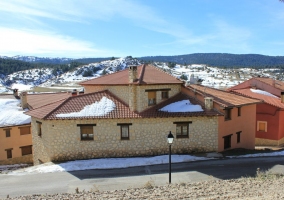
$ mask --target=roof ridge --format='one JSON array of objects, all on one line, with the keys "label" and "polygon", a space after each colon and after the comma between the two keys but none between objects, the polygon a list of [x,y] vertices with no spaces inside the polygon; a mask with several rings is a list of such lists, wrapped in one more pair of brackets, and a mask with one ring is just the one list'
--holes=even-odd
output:
[{"label": "roof ridge", "polygon": [[143,64],[139,77],[138,85],[139,84],[141,84],[142,80],[143,80],[146,66],[146,64]]}]

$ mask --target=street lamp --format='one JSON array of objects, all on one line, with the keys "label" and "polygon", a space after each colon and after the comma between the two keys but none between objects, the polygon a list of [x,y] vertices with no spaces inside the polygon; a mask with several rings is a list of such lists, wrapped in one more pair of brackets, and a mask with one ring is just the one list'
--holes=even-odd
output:
[{"label": "street lamp", "polygon": [[167,139],[169,146],[169,185],[171,182],[171,144],[173,143],[174,137],[171,132],[171,130],[168,135]]}]

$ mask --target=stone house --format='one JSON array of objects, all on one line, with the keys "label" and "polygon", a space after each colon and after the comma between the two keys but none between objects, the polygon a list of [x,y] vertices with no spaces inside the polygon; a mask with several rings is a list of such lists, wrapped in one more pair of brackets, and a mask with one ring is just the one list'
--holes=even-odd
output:
[{"label": "stone house", "polygon": [[[168,154],[168,146],[166,138],[170,130],[174,134],[175,140],[172,146],[172,153],[208,152],[225,150],[220,142],[220,117],[224,118],[224,113],[218,108],[213,107],[213,98],[197,98],[191,94],[191,89],[184,87],[182,81],[151,65],[141,65],[137,66],[131,66],[125,70],[79,83],[85,88],[85,94],[74,95],[31,110],[25,113],[31,116],[32,133],[33,137],[34,164],[52,161],[59,161],[107,157],[118,157],[141,156]],[[246,105],[252,110],[258,101],[232,94],[233,96],[241,98],[243,102],[239,105]],[[254,142],[241,142],[238,147],[254,148]],[[245,130],[241,137],[252,139],[247,136],[250,132]],[[245,108],[244,113],[255,120]]]},{"label": "stone house", "polygon": [[259,77],[257,78],[253,78],[228,89],[228,90],[237,94],[261,100],[263,103],[257,104],[256,111],[255,135],[255,141],[256,145],[269,146],[279,146],[284,144],[284,123],[283,125],[284,117],[284,83],[280,81],[269,78],[263,78]]}]

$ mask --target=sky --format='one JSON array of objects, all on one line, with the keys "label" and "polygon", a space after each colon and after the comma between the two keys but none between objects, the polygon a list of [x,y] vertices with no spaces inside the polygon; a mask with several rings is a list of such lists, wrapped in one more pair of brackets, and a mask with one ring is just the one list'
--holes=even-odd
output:
[{"label": "sky", "polygon": [[284,56],[284,36],[284,3],[277,0],[180,0],[75,0],[0,0],[0,56],[14,56],[18,55],[27,56],[80,58],[89,57],[121,57],[130,56],[135,57],[165,55],[179,55],[195,53],[211,53],[256,54],[275,56]]}]

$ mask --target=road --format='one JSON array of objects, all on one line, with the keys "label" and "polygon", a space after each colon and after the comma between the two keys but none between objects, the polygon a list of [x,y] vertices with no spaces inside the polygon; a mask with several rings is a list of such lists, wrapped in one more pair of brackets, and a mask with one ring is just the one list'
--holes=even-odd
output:
[{"label": "road", "polygon": [[[4,198],[8,195],[12,197],[31,194],[49,194],[70,192],[74,193],[76,188],[80,190],[106,190],[125,189],[133,187],[141,187],[150,181],[155,185],[164,185],[168,183],[168,167],[167,163],[162,165],[157,165],[117,169],[95,170],[91,170],[67,172],[62,172],[39,174],[15,175],[0,175],[0,198]],[[284,174],[284,157],[259,157],[257,158],[242,158],[213,160],[179,163],[172,164],[172,183],[192,182],[216,179],[228,179],[252,176],[256,174],[257,167],[262,171],[269,171],[273,173],[280,173]]]}]

